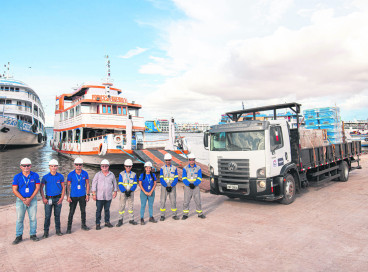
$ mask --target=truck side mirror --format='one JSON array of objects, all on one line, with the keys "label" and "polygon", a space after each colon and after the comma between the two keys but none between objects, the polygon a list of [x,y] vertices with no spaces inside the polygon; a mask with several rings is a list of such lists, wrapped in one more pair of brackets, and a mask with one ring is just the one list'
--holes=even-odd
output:
[{"label": "truck side mirror", "polygon": [[207,150],[208,146],[208,142],[209,132],[207,131],[205,132],[204,133],[204,139],[203,137],[204,146]]}]

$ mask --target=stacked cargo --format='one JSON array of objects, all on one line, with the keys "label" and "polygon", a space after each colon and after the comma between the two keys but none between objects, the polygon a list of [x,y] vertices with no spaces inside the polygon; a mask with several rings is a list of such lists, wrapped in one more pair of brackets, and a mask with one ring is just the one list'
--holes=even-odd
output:
[{"label": "stacked cargo", "polygon": [[343,142],[343,131],[342,124],[340,116],[340,111],[338,107],[328,107],[324,108],[320,108],[310,109],[304,111],[305,124],[307,129],[325,129],[327,132],[327,138],[329,142],[334,144],[338,144]]}]

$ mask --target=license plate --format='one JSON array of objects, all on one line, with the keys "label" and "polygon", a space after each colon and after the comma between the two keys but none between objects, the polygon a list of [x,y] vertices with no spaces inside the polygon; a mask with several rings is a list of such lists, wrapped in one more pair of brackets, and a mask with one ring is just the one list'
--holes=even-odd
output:
[{"label": "license plate", "polygon": [[238,185],[232,185],[228,184],[227,187],[227,189],[234,190],[238,190]]}]

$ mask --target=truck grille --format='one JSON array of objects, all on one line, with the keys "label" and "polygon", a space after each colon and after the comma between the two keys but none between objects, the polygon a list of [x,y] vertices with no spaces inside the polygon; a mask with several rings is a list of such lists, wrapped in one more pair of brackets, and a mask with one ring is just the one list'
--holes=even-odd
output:
[{"label": "truck grille", "polygon": [[219,159],[218,161],[219,177],[219,181],[222,183],[248,183],[249,181],[249,160],[247,159]]}]

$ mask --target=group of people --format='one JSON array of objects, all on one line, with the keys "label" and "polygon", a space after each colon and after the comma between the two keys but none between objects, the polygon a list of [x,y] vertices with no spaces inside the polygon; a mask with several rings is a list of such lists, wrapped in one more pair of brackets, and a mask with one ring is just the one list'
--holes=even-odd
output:
[{"label": "group of people", "polygon": [[[27,210],[30,223],[30,239],[34,241],[40,240],[36,235],[37,223],[36,217],[37,209],[37,193],[40,192],[45,208],[44,233],[42,238],[48,238],[52,209],[54,212],[56,235],[62,236],[60,220],[61,209],[65,194],[70,207],[66,233],[71,234],[73,218],[78,202],[81,213],[81,229],[87,231],[91,229],[86,225],[86,205],[90,198],[90,191],[92,191],[92,197],[96,204],[96,230],[101,230],[101,214],[104,209],[104,222],[106,227],[113,227],[110,221],[110,204],[119,191],[119,219],[116,227],[122,226],[126,206],[128,202],[129,223],[133,225],[139,224],[134,220],[134,194],[138,186],[141,190],[140,195],[141,204],[140,217],[140,224],[145,225],[144,217],[147,201],[149,212],[149,222],[158,223],[153,216],[153,205],[155,197],[155,190],[157,183],[156,175],[152,171],[152,163],[147,161],[144,165],[144,171],[137,180],[137,174],[132,171],[133,161],[127,158],[124,163],[124,171],[120,172],[117,183],[115,176],[109,169],[109,161],[105,159],[100,162],[101,171],[95,174],[90,189],[89,174],[83,169],[83,161],[80,157],[74,160],[75,169],[67,175],[67,186],[64,182],[64,176],[56,171],[59,165],[57,160],[53,159],[49,162],[50,172],[42,177],[41,182],[39,175],[31,170],[31,159],[23,158],[20,163],[21,172],[13,177],[13,192],[16,197],[16,212],[17,216],[16,225],[16,237],[12,244],[17,244],[22,241],[24,216]],[[203,179],[201,169],[195,162],[195,157],[193,153],[188,155],[189,164],[183,169],[182,180],[185,186],[182,221],[188,218],[190,202],[193,196],[196,206],[196,210],[199,218],[206,218],[202,211],[199,185]],[[172,163],[172,156],[167,152],[164,158],[165,164],[160,170],[161,195],[160,204],[160,221],[164,221],[166,217],[166,201],[169,196],[173,220],[178,220],[176,202],[176,187],[178,180],[178,170]]]}]

